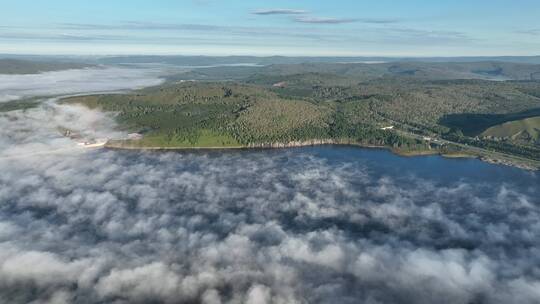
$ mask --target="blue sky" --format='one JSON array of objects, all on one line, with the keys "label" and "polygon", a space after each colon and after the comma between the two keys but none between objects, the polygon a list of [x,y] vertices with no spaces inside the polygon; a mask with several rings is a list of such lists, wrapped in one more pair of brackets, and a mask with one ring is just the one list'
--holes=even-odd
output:
[{"label": "blue sky", "polygon": [[419,0],[379,0],[375,1],[357,0],[312,1],[204,0],[13,0],[0,0],[0,53],[39,54],[79,54],[92,55],[115,54],[190,54],[213,55],[269,55],[424,56],[531,55],[540,55],[540,0],[455,0],[451,1]]}]

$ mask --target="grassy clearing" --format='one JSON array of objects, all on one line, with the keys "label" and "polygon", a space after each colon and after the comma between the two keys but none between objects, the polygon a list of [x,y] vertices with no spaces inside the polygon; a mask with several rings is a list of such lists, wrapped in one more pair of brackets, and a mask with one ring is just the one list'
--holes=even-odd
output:
[{"label": "grassy clearing", "polygon": [[538,140],[540,136],[540,116],[530,118],[504,123],[490,128],[483,132],[481,136],[488,136],[502,138],[514,138],[517,136],[528,136],[534,140]]},{"label": "grassy clearing", "polygon": [[198,137],[194,140],[181,139],[177,137],[170,137],[165,134],[150,134],[139,140],[111,141],[110,146],[124,147],[126,148],[130,147],[135,148],[137,147],[144,148],[160,147],[165,148],[221,148],[240,147],[241,145],[233,137],[226,135],[217,133],[210,130],[202,130],[198,133]]}]

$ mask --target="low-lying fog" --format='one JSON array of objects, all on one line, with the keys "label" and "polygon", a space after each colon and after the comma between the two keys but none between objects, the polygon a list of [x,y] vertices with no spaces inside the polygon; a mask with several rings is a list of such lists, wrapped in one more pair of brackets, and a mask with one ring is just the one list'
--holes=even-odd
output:
[{"label": "low-lying fog", "polygon": [[144,68],[100,67],[78,69],[39,73],[41,74],[15,75],[4,75],[0,74],[0,102],[4,102],[34,96],[66,95],[76,93],[85,93],[120,90],[139,88],[160,84],[163,81],[158,77],[164,74],[163,70],[154,68]]},{"label": "low-lying fog", "polygon": [[[113,117],[78,106],[57,105],[51,99],[35,109],[0,113],[0,303],[464,303],[537,303],[540,298],[540,179],[537,174],[482,164],[486,177],[466,176],[452,180],[426,177],[414,169],[399,166],[408,160],[389,155],[380,158],[354,152],[326,153],[333,148],[221,153],[153,153],[81,149],[69,150],[75,144],[58,131],[63,126],[94,137],[122,136],[116,130]],[[0,76],[0,96],[27,96],[124,89],[159,84],[159,71],[128,71],[116,68],[57,72],[28,76]],[[506,169],[513,173],[507,177],[489,178],[488,171],[502,176]],[[438,162],[460,165],[461,161],[433,158]],[[391,169],[384,167],[385,160],[394,160],[396,165]]]},{"label": "low-lying fog", "polygon": [[[66,152],[75,153],[82,149],[71,139],[64,136],[63,131],[68,130],[81,136],[81,140],[105,138],[121,138],[126,135],[116,130],[113,115],[93,110],[77,105],[67,105],[57,104],[58,97],[42,97],[38,107],[23,111],[0,112],[0,159],[25,158],[31,156],[41,157],[45,154]],[[68,70],[25,75],[0,75],[0,102],[17,100],[23,98],[47,96],[58,96],[81,93],[110,92],[114,91],[141,88],[160,84],[164,81],[162,77],[168,72],[165,68],[142,68],[102,67]]]}]

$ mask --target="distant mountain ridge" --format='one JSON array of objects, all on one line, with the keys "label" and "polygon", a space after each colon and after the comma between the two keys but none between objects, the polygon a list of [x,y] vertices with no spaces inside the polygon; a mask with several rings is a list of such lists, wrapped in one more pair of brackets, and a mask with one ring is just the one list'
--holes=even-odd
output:
[{"label": "distant mountain ridge", "polygon": [[370,56],[330,56],[326,57],[288,56],[198,56],[176,55],[161,56],[157,55],[141,55],[135,56],[131,55],[115,56],[53,56],[0,54],[0,58],[38,61],[61,62],[76,62],[96,64],[132,64],[159,63],[186,66],[201,66],[231,64],[257,64],[261,65],[280,64],[319,63],[358,63],[391,62],[404,62],[463,63],[492,61],[529,64],[540,64],[540,55],[536,56],[496,56],[454,57],[392,57]]},{"label": "distant mountain ridge", "polygon": [[70,69],[78,69],[91,66],[89,64],[81,63],[55,62],[48,62],[36,61],[13,59],[0,59],[0,74],[34,74],[42,72],[54,71]]},{"label": "distant mountain ridge", "polygon": [[540,80],[540,64],[530,64],[488,61],[479,62],[392,62],[371,64],[361,63],[312,63],[290,64],[277,64],[255,67],[225,67],[221,66],[209,68],[195,69],[188,73],[177,75],[178,80],[203,80],[246,79],[258,83],[270,84],[269,82],[278,83],[286,80],[289,76],[303,74],[310,74],[314,77],[325,78],[347,78],[353,80],[367,80],[385,77],[393,77],[432,80],[472,79],[495,80]]},{"label": "distant mountain ridge", "polygon": [[247,56],[227,56],[223,57],[203,56],[116,56],[114,57],[104,57],[97,60],[101,63],[108,64],[147,63],[161,63],[177,65],[194,66],[202,66],[224,64],[230,64],[247,63],[263,65],[280,64],[321,63],[371,63],[394,62],[429,62],[446,63],[450,62],[463,63],[492,61],[531,64],[540,64],[540,56],[520,57],[511,56],[495,57],[421,57],[414,58],[412,57],[296,57],[274,56],[265,57]]}]

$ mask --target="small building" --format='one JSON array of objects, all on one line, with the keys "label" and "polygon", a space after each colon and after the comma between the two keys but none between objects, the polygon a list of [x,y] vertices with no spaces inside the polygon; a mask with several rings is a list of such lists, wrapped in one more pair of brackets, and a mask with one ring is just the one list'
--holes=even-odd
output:
[{"label": "small building", "polygon": [[287,83],[285,82],[280,82],[273,84],[273,87],[278,88],[283,88],[287,87]]},{"label": "small building", "polygon": [[139,133],[132,133],[128,134],[128,139],[131,140],[141,140],[143,137],[143,135]]},{"label": "small building", "polygon": [[393,130],[394,128],[394,126],[389,126],[385,127],[382,127],[381,130]]}]

